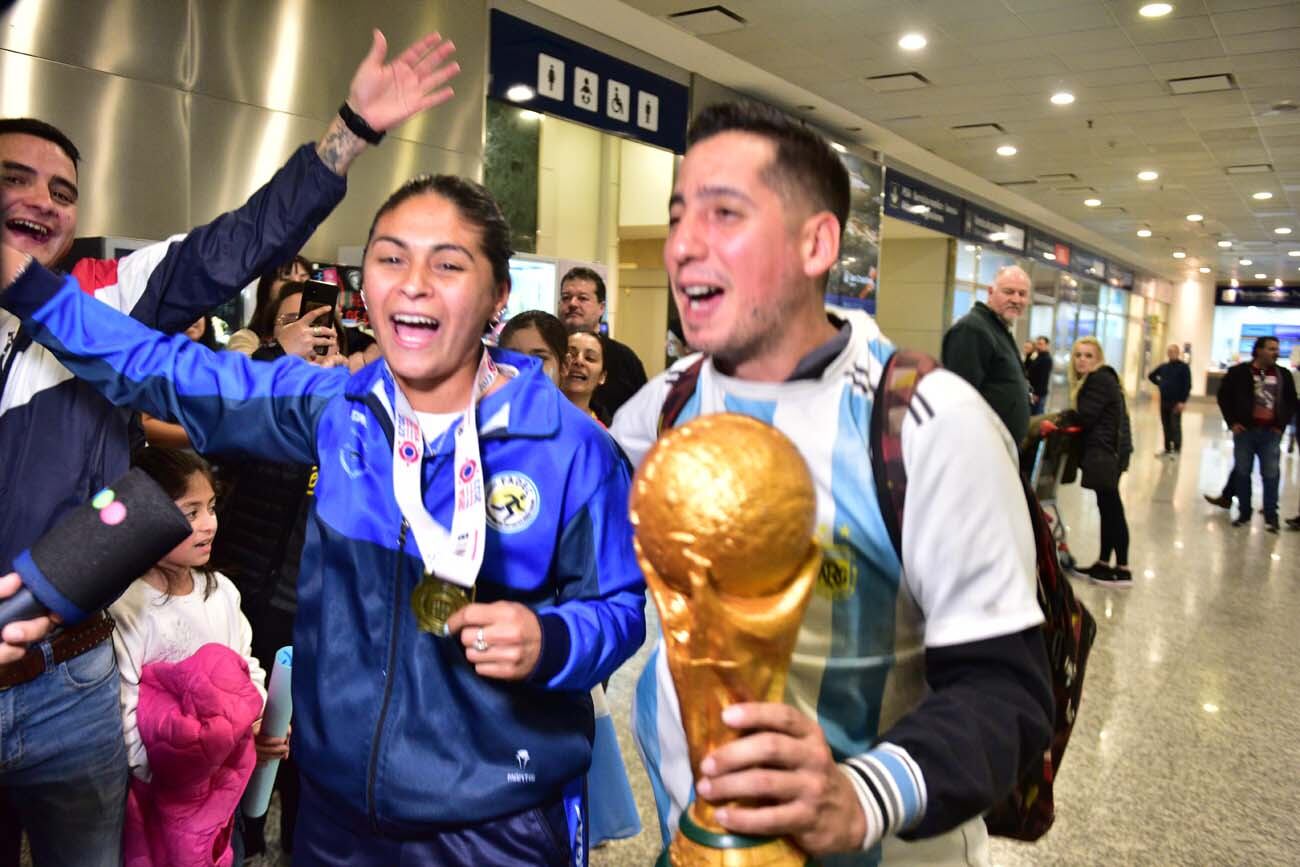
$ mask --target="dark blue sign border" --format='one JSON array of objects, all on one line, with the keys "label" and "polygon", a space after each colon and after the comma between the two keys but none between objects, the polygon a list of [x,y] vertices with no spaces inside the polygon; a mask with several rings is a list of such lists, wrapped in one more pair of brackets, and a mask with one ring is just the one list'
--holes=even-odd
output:
[{"label": "dark blue sign border", "polygon": [[1270,284],[1233,287],[1229,284],[1217,284],[1215,292],[1215,306],[1250,306],[1280,308],[1300,308],[1300,285],[1291,284],[1278,288]]},{"label": "dark blue sign border", "polygon": [[[530,109],[559,117],[684,154],[689,107],[689,92],[687,87],[495,9],[490,12],[490,70],[488,96]],[[563,62],[562,99],[554,99],[539,92],[539,56],[542,52]],[[592,95],[596,110],[592,111],[579,107],[574,101],[576,75],[579,68],[597,76],[597,90]],[[657,130],[649,130],[637,124],[635,111],[640,93],[650,94],[658,100]],[[606,109],[611,80],[626,86],[629,120],[623,121],[610,115]],[[509,100],[506,92],[516,85],[525,85],[536,93],[532,99],[524,101]]]}]

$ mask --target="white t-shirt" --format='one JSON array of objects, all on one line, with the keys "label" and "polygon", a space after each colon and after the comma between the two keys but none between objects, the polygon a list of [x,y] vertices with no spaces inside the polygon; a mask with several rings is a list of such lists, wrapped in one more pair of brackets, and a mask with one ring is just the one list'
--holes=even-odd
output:
[{"label": "white t-shirt", "polygon": [[203,575],[194,574],[194,590],[186,595],[168,596],[141,579],[136,580],[109,609],[117,625],[113,635],[113,643],[120,674],[120,700],[129,767],[142,781],[150,778],[146,752],[139,733],[136,718],[140,678],[143,667],[154,662],[181,662],[206,644],[215,643],[231,648],[245,659],[249,667],[251,681],[266,701],[266,673],[251,652],[251,627],[241,610],[239,591],[224,575],[216,573],[217,586],[205,600]]},{"label": "white t-shirt", "polygon": [[[832,311],[852,324],[848,344],[817,378],[775,383],[749,382],[721,374],[706,360],[693,396],[685,403],[676,425],[713,412],[737,412],[764,420],[789,436],[809,465],[817,495],[817,537],[823,548],[823,565],[796,643],[786,689],[786,701],[820,722],[837,759],[867,753],[898,718],[915,707],[926,693],[923,651],[1017,633],[1043,622],[1036,595],[1036,563],[1032,531],[1010,435],[979,394],[964,379],[940,369],[922,379],[902,431],[902,452],[908,478],[901,565],[881,517],[868,447],[871,409],[884,364],[894,350],[866,314]],[[691,795],[692,779],[677,701],[665,655],[656,649],[635,691],[634,729],[656,794],[662,826],[670,832]],[[644,387],[618,412],[610,432],[637,465],[657,439],[661,408],[676,377],[699,357],[679,361]],[[937,864],[966,863],[958,853],[982,845],[983,825],[976,820],[902,857],[898,850],[913,847],[896,838],[886,839],[886,864],[930,858]]]}]

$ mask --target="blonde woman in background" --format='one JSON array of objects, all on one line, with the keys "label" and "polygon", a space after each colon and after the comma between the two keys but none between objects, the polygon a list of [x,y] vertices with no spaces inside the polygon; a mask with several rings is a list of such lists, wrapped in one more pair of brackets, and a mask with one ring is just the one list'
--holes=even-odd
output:
[{"label": "blonde woman in background", "polygon": [[[1132,586],[1132,576],[1128,564],[1129,532],[1123,505],[1118,488],[1120,476],[1128,468],[1132,447],[1131,430],[1123,392],[1117,372],[1106,364],[1102,347],[1095,337],[1087,336],[1077,340],[1073,346],[1067,374],[1071,406],[1083,428],[1081,465],[1083,487],[1095,491],[1100,517],[1100,551],[1098,559],[1091,567],[1079,570],[1097,584],[1125,588]],[[1109,564],[1113,555],[1115,566]]]}]

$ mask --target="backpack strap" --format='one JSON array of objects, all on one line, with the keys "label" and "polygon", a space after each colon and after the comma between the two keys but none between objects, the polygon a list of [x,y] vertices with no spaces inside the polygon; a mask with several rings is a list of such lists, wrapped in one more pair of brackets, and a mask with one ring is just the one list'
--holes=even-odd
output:
[{"label": "backpack strap", "polygon": [[702,354],[698,359],[682,371],[670,385],[668,393],[661,407],[657,432],[659,436],[672,427],[695,391],[700,377],[705,358]]},{"label": "backpack strap", "polygon": [[898,558],[902,561],[902,528],[906,494],[907,478],[902,451],[902,427],[911,408],[911,401],[921,380],[941,365],[928,354],[914,350],[898,349],[887,361],[874,396],[869,429],[869,451],[880,511]]}]

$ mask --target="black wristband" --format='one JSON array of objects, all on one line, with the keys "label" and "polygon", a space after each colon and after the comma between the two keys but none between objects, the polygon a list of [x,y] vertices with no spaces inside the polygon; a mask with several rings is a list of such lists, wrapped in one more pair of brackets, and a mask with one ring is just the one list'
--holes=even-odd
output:
[{"label": "black wristband", "polygon": [[375,131],[363,118],[348,105],[346,101],[341,106],[338,113],[347,128],[355,135],[372,146],[379,144],[384,137],[385,133]]}]

